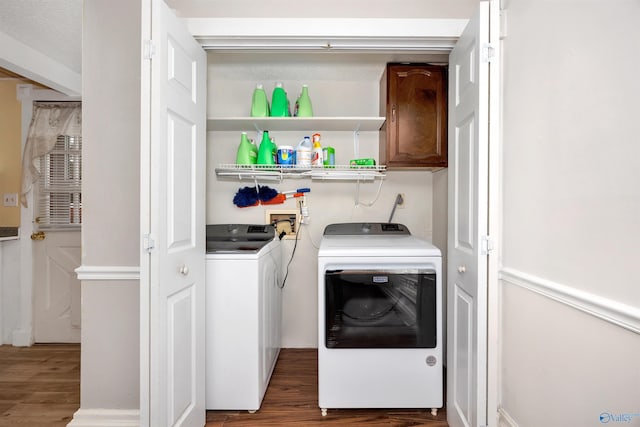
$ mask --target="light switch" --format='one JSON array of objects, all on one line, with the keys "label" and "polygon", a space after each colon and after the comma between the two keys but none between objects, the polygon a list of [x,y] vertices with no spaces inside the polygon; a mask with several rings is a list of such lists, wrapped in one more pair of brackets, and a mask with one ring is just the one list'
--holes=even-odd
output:
[{"label": "light switch", "polygon": [[18,194],[16,193],[4,193],[3,196],[3,206],[6,207],[17,207],[18,205]]}]

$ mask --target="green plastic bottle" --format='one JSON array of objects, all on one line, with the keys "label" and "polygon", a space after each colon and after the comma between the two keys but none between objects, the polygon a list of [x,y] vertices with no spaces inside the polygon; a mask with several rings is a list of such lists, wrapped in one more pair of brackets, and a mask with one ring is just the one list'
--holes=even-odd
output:
[{"label": "green plastic bottle", "polygon": [[258,151],[257,164],[262,165],[274,165],[275,163],[276,147],[269,137],[269,131],[265,130],[263,134],[262,140]]},{"label": "green plastic bottle", "polygon": [[313,117],[313,111],[311,101],[308,92],[308,86],[303,84],[302,88],[302,92],[296,102],[296,116],[301,117]]},{"label": "green plastic bottle", "polygon": [[257,163],[258,152],[257,148],[248,138],[246,132],[242,132],[241,137],[240,143],[238,147],[236,159],[236,165],[251,165]]},{"label": "green plastic bottle", "polygon": [[272,96],[270,116],[273,117],[284,117],[288,116],[288,104],[287,95],[283,87],[282,83],[278,82],[275,87],[273,91]]},{"label": "green plastic bottle", "polygon": [[267,96],[262,84],[257,84],[254,90],[252,98],[251,115],[253,117],[268,117],[270,113],[269,110],[269,106]]}]

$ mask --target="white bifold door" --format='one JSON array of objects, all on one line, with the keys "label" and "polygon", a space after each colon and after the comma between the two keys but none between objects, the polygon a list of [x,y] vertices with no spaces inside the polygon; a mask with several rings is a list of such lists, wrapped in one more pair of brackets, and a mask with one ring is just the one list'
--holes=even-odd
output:
[{"label": "white bifold door", "polygon": [[487,426],[487,327],[489,227],[489,186],[490,140],[495,140],[494,123],[490,126],[490,120],[497,121],[498,117],[489,117],[498,110],[491,106],[499,99],[494,95],[498,84],[492,84],[491,73],[498,71],[498,58],[495,54],[497,40],[491,40],[490,22],[497,16],[497,2],[481,1],[479,10],[467,25],[450,56],[449,67],[449,162],[448,180],[449,190],[447,317],[447,419],[451,427]]},{"label": "white bifold door", "polygon": [[[149,205],[141,207],[142,238],[141,287],[149,303],[147,312],[141,309],[141,424],[157,427],[174,426],[203,426],[205,422],[205,329],[205,219],[205,215],[206,54],[185,27],[184,23],[173,14],[162,0],[151,0],[151,36],[146,54],[150,64],[149,116],[150,126],[146,146],[144,128],[143,133],[142,167],[143,198],[147,195]],[[145,188],[145,176],[151,179]],[[143,105],[143,127],[145,122]]]}]

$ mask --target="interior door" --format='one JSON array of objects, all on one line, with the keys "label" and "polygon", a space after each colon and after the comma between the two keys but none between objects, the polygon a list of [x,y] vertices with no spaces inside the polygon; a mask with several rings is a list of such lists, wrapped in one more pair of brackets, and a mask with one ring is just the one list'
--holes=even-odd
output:
[{"label": "interior door", "polygon": [[[205,289],[205,180],[206,54],[187,30],[182,21],[173,14],[162,0],[151,0],[151,33],[153,46],[148,53],[151,58],[150,125],[149,165],[142,165],[143,176],[149,172],[149,235],[144,245],[149,253],[149,321],[140,323],[149,325],[149,383],[148,408],[141,408],[141,420],[148,420],[150,426],[203,426],[205,422],[205,333],[204,293]],[[142,395],[141,405],[147,401]]]},{"label": "interior door", "polygon": [[81,263],[81,245],[80,230],[65,230],[49,231],[40,230],[35,235],[32,243],[33,253],[34,318],[34,339],[36,343],[80,343],[81,324],[80,283],[75,272]]},{"label": "interior door", "polygon": [[492,2],[481,1],[479,10],[469,22],[450,56],[449,69],[449,203],[447,313],[448,335],[447,362],[447,416],[450,427],[467,426],[481,426],[487,424],[487,253],[483,246],[488,234],[488,222],[489,195],[488,191],[489,157],[489,102],[496,102],[489,95],[490,68],[498,65],[489,61],[490,48],[489,29],[490,7],[498,7]]}]

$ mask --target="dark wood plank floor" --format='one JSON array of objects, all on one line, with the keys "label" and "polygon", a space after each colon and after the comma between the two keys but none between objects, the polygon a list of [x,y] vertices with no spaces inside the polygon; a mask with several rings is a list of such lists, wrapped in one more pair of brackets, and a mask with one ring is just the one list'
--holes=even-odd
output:
[{"label": "dark wood plank floor", "polygon": [[[207,427],[260,426],[381,426],[404,427],[414,426],[447,427],[445,409],[440,410],[434,418],[427,409],[330,409],[326,417],[322,417],[317,404],[317,351],[310,349],[283,349],[260,410],[252,415],[246,411],[207,411]],[[0,426],[59,427],[66,426],[80,405],[80,345],[41,344],[27,347],[0,346]]]},{"label": "dark wood plank floor", "polygon": [[59,427],[66,426],[80,406],[80,345],[69,344],[55,345],[43,344],[30,347],[15,347],[6,345],[0,346],[0,426]]},{"label": "dark wood plank floor", "polygon": [[243,411],[207,411],[207,427],[264,426],[368,426],[405,427],[412,426],[447,427],[445,409],[440,409],[436,417],[432,416],[429,409],[330,409],[326,417],[322,417],[318,407],[317,382],[317,351],[312,349],[283,349],[275,369],[260,410],[253,414]]}]

